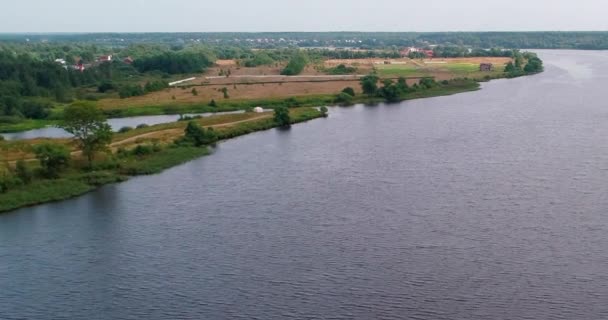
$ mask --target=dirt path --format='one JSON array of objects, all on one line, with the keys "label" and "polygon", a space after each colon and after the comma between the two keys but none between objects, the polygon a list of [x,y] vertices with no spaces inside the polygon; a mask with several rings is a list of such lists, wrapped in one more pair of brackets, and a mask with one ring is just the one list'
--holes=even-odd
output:
[{"label": "dirt path", "polygon": [[[182,134],[184,129],[182,128],[172,128],[168,129],[148,132],[134,136],[118,141],[113,142],[108,146],[113,152],[120,147],[126,145],[137,142],[137,140],[149,137],[156,137],[161,136],[172,137],[176,137]],[[243,120],[236,121],[206,126],[202,127],[211,128],[219,128],[226,127],[242,123],[268,118],[269,118],[273,115],[268,112],[258,116]],[[81,155],[83,151],[77,150],[70,153],[72,157]],[[11,165],[15,165],[18,160],[12,160],[7,162]],[[23,160],[28,162],[37,160],[34,158],[28,158]]]}]

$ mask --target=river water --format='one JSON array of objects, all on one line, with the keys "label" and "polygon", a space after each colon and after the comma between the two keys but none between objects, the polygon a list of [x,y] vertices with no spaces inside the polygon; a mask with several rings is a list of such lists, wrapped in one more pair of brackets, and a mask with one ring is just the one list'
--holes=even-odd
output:
[{"label": "river water", "polygon": [[541,51],[547,72],[529,77],[485,83],[481,91],[394,104],[330,109],[330,117],[296,125],[290,131],[268,130],[221,143],[211,155],[153,176],[140,177],[67,201],[20,210],[0,216],[0,319],[552,319],[608,319],[608,102],[608,52]]},{"label": "river water", "polygon": [[[152,116],[140,116],[121,118],[116,118],[108,119],[108,123],[112,128],[113,131],[117,131],[124,127],[129,127],[134,128],[140,124],[153,125],[174,122],[180,120],[180,115],[154,115]],[[61,128],[50,126],[44,128],[28,130],[26,131],[11,133],[4,133],[0,134],[7,140],[19,140],[41,138],[68,138],[73,136]],[[184,116],[196,116],[207,117],[215,115],[228,114],[242,113],[245,111],[241,110],[242,111],[221,112],[213,113],[206,113],[184,114]]]}]

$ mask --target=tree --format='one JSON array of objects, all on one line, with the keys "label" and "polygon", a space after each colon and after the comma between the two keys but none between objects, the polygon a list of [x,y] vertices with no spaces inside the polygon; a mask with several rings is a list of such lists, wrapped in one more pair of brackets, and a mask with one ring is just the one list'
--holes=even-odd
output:
[{"label": "tree", "polygon": [[399,77],[398,79],[397,86],[398,90],[402,93],[406,93],[409,88],[407,84],[407,82],[405,78],[403,77]]},{"label": "tree", "polygon": [[363,93],[368,94],[366,95],[372,96],[376,94],[378,90],[377,81],[378,83],[379,78],[375,75],[368,75],[364,77],[360,80],[360,82],[362,87]]},{"label": "tree", "polygon": [[112,139],[112,132],[111,127],[107,124],[106,119],[101,110],[93,104],[89,102],[78,102],[67,107],[64,111],[64,116],[63,123],[59,126],[75,136],[83,153],[87,158],[90,167],[92,167],[92,163],[96,152],[105,150]]},{"label": "tree", "polygon": [[34,151],[36,157],[40,162],[41,168],[42,166],[43,175],[49,178],[57,178],[60,171],[64,169],[68,165],[70,158],[70,153],[66,146],[50,143],[45,143],[35,146]]},{"label": "tree", "polygon": [[215,100],[213,99],[212,99],[209,104],[209,106],[213,107],[217,107],[217,104]]},{"label": "tree", "polygon": [[191,92],[193,96],[198,96],[198,92],[196,88],[193,88]]},{"label": "tree", "polygon": [[32,178],[32,174],[31,170],[27,167],[26,162],[23,160],[18,160],[16,163],[15,171],[18,178],[25,184],[29,183],[30,182]]},{"label": "tree", "polygon": [[228,99],[229,98],[228,89],[229,88],[223,87],[220,91],[222,92],[225,99]]},{"label": "tree", "polygon": [[298,51],[293,54],[286,67],[282,70],[281,74],[284,75],[291,76],[300,74],[304,69],[308,63],[308,57],[303,51]]},{"label": "tree", "polygon": [[274,120],[276,124],[280,127],[288,127],[291,125],[291,121],[289,113],[289,109],[286,107],[282,107],[282,106],[274,109]]},{"label": "tree", "polygon": [[206,129],[202,127],[195,121],[190,121],[187,126],[184,132],[185,132],[184,139],[189,142],[193,143],[196,147],[200,146],[210,144],[217,141],[218,137],[213,128]]},{"label": "tree", "polygon": [[342,90],[342,93],[345,93],[353,97],[355,96],[355,90],[351,87],[347,87]]}]

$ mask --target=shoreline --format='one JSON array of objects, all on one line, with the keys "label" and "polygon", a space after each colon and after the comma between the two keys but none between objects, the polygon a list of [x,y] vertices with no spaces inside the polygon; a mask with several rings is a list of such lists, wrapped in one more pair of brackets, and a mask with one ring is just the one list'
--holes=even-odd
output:
[{"label": "shoreline", "polygon": [[[8,214],[19,209],[54,202],[71,199],[95,190],[107,184],[127,181],[132,177],[155,174],[176,166],[210,154],[208,146],[200,147],[167,146],[159,152],[142,159],[138,158],[117,168],[86,172],[71,172],[58,179],[52,180],[40,180],[0,194],[0,214]],[[359,95],[348,105],[361,104],[396,103],[409,100],[453,95],[460,93],[476,91],[481,89],[480,81],[465,79],[458,81],[454,81],[449,84],[427,89],[411,92],[401,97],[399,101],[389,102],[383,98]],[[327,95],[304,101],[295,98],[289,101],[299,105],[289,111],[294,114],[290,123],[295,124],[327,116],[316,108],[322,105],[341,106],[334,101],[335,95]],[[245,123],[228,128],[220,134],[221,138],[217,143],[240,136],[259,131],[263,131],[278,127],[270,117]],[[285,100],[279,100],[280,104],[272,107],[284,105]],[[332,103],[319,103],[319,100],[329,102],[330,98]]]}]

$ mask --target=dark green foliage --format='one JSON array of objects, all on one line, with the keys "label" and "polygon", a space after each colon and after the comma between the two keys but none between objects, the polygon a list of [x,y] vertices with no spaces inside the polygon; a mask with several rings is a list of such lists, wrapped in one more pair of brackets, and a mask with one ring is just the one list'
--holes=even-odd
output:
[{"label": "dark green foliage", "polygon": [[274,116],[273,118],[276,124],[280,127],[287,127],[291,125],[291,121],[289,113],[289,109],[286,107],[278,107],[274,109]]},{"label": "dark green foliage", "polygon": [[543,71],[543,62],[537,57],[535,56],[531,56],[533,57],[529,57],[526,65],[523,70],[527,73],[537,73]]},{"label": "dark green foliage", "polygon": [[43,175],[48,178],[57,178],[60,172],[68,166],[70,158],[70,153],[67,147],[58,144],[44,143],[34,147],[34,152],[41,165]]},{"label": "dark green foliage", "polygon": [[320,107],[319,111],[322,113],[323,117],[327,117],[328,115],[328,108],[324,106],[323,106],[321,107]]},{"label": "dark green foliage", "polygon": [[99,151],[104,151],[112,140],[112,132],[111,128],[107,123],[104,115],[100,109],[90,102],[82,102],[73,104],[65,108],[63,121],[61,128],[74,135],[83,153],[87,158],[91,167],[95,153]]},{"label": "dark green foliage", "polygon": [[342,90],[342,93],[345,93],[351,96],[352,97],[354,97],[356,95],[355,90],[351,87],[347,87]]},{"label": "dark green foliage", "polygon": [[437,83],[433,78],[421,78],[419,82],[419,86],[429,89],[434,87],[438,84]]},{"label": "dark green foliage", "polygon": [[398,89],[397,85],[395,85],[393,81],[388,79],[383,81],[383,87],[379,89],[378,94],[389,102],[395,102],[400,100],[400,96],[402,92]]},{"label": "dark green foliage", "polygon": [[194,52],[165,52],[158,55],[136,59],[133,64],[140,72],[145,72],[157,70],[170,74],[193,73],[203,72],[205,69],[213,64],[213,58],[207,54]]},{"label": "dark green foliage", "polygon": [[135,96],[140,96],[144,94],[145,94],[145,92],[143,88],[139,85],[126,85],[119,88],[119,95],[121,99],[127,98]]},{"label": "dark green foliage", "polygon": [[368,75],[364,77],[360,80],[360,82],[362,87],[363,93],[369,95],[367,96],[372,96],[376,94],[378,90],[378,88],[377,83],[379,79],[378,76],[374,75]]},{"label": "dark green foliage", "polygon": [[223,93],[224,99],[228,99],[229,98],[228,89],[229,88],[224,87],[219,90]]},{"label": "dark green foliage", "polygon": [[198,92],[196,88],[193,88],[191,92],[193,96],[198,96]]},{"label": "dark green foliage", "polygon": [[160,91],[164,89],[169,87],[168,83],[165,81],[160,80],[160,81],[150,81],[145,84],[144,89],[145,93]]},{"label": "dark green foliage", "polygon": [[103,81],[98,87],[98,92],[103,93],[104,93],[111,90],[115,90],[116,88],[114,84],[110,81]]},{"label": "dark green foliage", "polygon": [[405,93],[409,88],[407,84],[407,82],[405,78],[403,77],[399,77],[397,83],[397,87],[400,92]]},{"label": "dark green foliage", "polygon": [[336,103],[345,104],[351,104],[353,100],[353,96],[350,95],[350,94],[343,92],[341,92],[336,96],[335,101]]},{"label": "dark green foliage", "polygon": [[301,73],[304,69],[308,63],[308,57],[303,51],[298,51],[293,54],[286,67],[282,70],[281,74],[289,76],[293,75],[297,75]]},{"label": "dark green foliage", "polygon": [[210,144],[216,142],[218,138],[213,128],[206,129],[202,127],[195,121],[190,121],[187,126],[185,130],[185,134],[183,138],[180,142],[188,142],[192,144],[197,147]]},{"label": "dark green foliage", "polygon": [[0,194],[5,193],[11,189],[15,187],[20,185],[22,182],[20,179],[10,172],[8,171],[0,171]]},{"label": "dark green foliage", "polygon": [[341,64],[333,68],[328,69],[328,73],[334,75],[342,75],[351,74],[356,72],[356,68],[352,67],[348,67],[343,64]]},{"label": "dark green foliage", "polygon": [[216,101],[212,99],[209,104],[209,106],[213,107],[217,107],[217,105]]},{"label": "dark green foliage", "polygon": [[134,129],[133,128],[129,126],[125,126],[121,128],[120,128],[118,132],[121,133],[125,133],[130,131]]},{"label": "dark green foliage", "polygon": [[141,129],[149,127],[149,125],[144,123],[140,124],[136,126],[137,129]]},{"label": "dark green foliage", "polygon": [[20,180],[25,184],[27,184],[31,182],[33,176],[32,172],[24,160],[19,160],[16,162],[15,173]]},{"label": "dark green foliage", "polygon": [[244,62],[244,66],[247,67],[255,67],[265,65],[270,65],[274,63],[276,61],[271,57],[267,54],[268,53],[262,51],[262,52],[255,53],[253,58],[247,59]]}]

